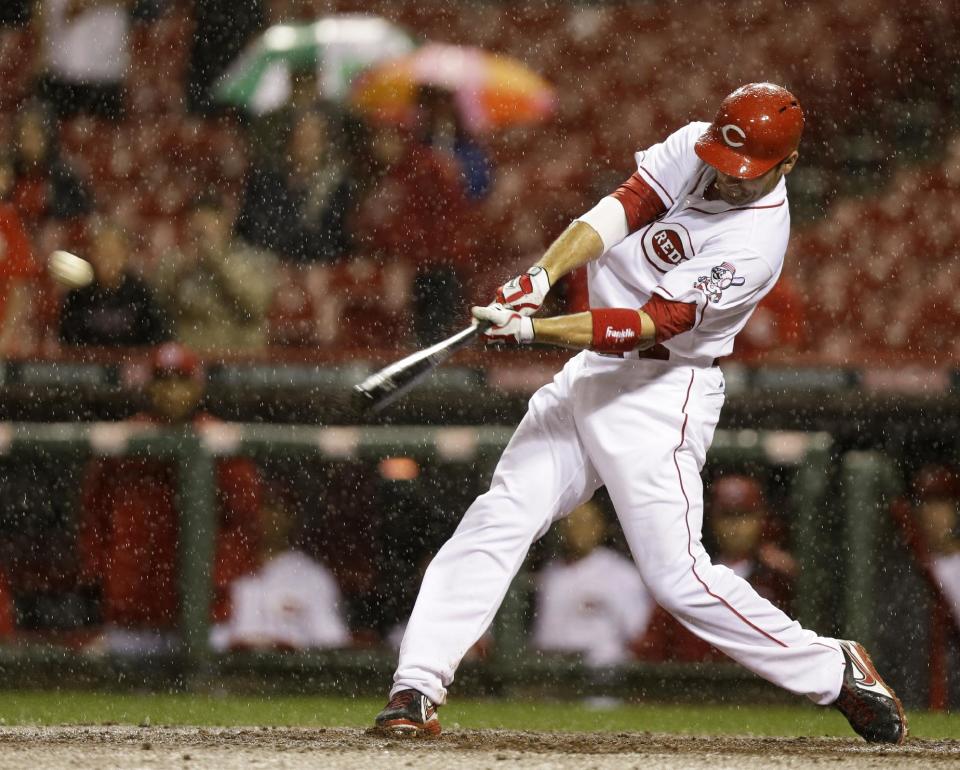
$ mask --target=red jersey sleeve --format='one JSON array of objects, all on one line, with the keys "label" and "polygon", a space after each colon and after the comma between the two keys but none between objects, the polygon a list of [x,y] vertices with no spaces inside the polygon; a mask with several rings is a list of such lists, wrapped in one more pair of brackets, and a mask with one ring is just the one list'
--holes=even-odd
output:
[{"label": "red jersey sleeve", "polygon": [[655,342],[658,344],[670,339],[680,333],[690,330],[694,326],[697,307],[695,303],[674,301],[668,300],[658,295],[654,295],[641,309],[655,322]]},{"label": "red jersey sleeve", "polygon": [[634,232],[652,221],[665,212],[666,208],[658,195],[651,187],[638,173],[635,173],[615,190],[611,195],[621,203],[625,212],[630,232]]}]

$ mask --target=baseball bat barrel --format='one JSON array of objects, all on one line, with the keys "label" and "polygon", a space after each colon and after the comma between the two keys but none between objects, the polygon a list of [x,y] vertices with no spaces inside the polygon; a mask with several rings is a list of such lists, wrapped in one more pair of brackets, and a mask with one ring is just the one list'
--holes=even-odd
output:
[{"label": "baseball bat barrel", "polygon": [[412,354],[372,374],[353,388],[353,402],[362,411],[378,412],[405,394],[426,377],[438,366],[459,350],[470,344],[476,336],[483,333],[491,324],[483,322],[471,326],[425,349]]}]

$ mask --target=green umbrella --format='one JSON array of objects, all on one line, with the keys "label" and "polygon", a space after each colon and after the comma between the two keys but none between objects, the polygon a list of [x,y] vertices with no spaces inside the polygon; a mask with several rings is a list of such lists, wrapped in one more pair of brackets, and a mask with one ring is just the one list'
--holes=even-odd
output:
[{"label": "green umbrella", "polygon": [[350,14],[330,16],[308,24],[279,24],[269,28],[246,48],[228,69],[216,87],[216,97],[223,102],[243,107],[260,115],[285,105],[291,94],[291,72],[316,71],[318,92],[322,98],[337,100],[344,98],[354,77],[362,70],[383,59],[395,57],[413,50],[415,44],[406,31],[382,17]]}]

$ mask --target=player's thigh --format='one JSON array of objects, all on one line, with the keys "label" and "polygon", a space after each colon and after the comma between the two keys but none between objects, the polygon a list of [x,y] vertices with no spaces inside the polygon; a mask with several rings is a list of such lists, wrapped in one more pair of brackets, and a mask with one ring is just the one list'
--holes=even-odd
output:
[{"label": "player's thigh", "polygon": [[682,560],[689,561],[689,549],[700,540],[703,489],[700,474],[722,405],[722,375],[717,371],[698,369],[675,369],[645,381],[621,383],[620,409],[584,417],[581,434],[589,455],[609,493],[635,559],[644,575],[667,573]]},{"label": "player's thigh", "polygon": [[577,362],[574,358],[553,382],[537,391],[531,399],[528,410],[498,462],[489,491],[480,497],[467,513],[475,525],[478,517],[494,521],[511,520],[515,525],[532,529],[536,536],[542,535],[551,523],[591,497],[600,482],[579,435],[571,404],[571,385],[577,369]]}]

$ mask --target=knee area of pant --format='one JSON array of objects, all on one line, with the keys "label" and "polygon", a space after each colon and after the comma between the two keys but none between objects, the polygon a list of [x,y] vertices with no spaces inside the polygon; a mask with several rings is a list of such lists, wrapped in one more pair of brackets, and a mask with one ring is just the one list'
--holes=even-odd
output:
[{"label": "knee area of pant", "polygon": [[691,593],[694,589],[701,586],[697,582],[695,586],[689,582],[695,580],[687,567],[681,572],[675,572],[644,570],[642,576],[647,589],[654,600],[662,607],[669,612],[680,611],[689,604]]},{"label": "knee area of pant", "polygon": [[511,515],[493,510],[472,513],[463,519],[456,535],[461,537],[467,535],[479,541],[488,541],[502,546],[514,540],[525,541],[529,544],[549,527],[549,523],[535,517]]}]

